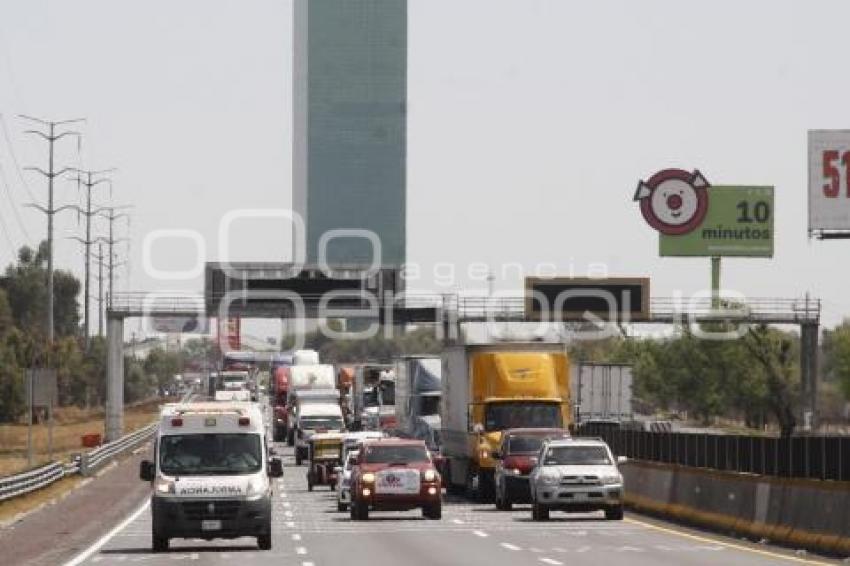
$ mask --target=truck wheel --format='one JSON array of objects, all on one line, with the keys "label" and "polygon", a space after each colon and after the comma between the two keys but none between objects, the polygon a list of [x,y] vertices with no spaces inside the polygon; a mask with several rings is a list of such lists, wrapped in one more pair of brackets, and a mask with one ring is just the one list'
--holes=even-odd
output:
[{"label": "truck wheel", "polygon": [[259,535],[257,538],[257,543],[260,550],[272,550],[272,538],[270,533],[265,535]]},{"label": "truck wheel", "polygon": [[622,505],[610,508],[605,510],[605,516],[606,520],[623,520],[624,516],[624,511]]},{"label": "truck wheel", "polygon": [[356,503],[352,500],[349,511],[350,511],[350,520],[355,521],[359,520],[359,515],[358,515]]},{"label": "truck wheel", "polygon": [[295,453],[295,458],[296,466],[301,466],[303,461],[302,453],[300,448],[296,446]]},{"label": "truck wheel", "polygon": [[169,547],[169,541],[168,537],[164,537],[153,535],[152,540],[152,548],[153,552],[157,553],[164,552],[168,551]]},{"label": "truck wheel", "polygon": [[329,483],[330,491],[336,491],[336,483],[334,482]]},{"label": "truck wheel", "polygon": [[435,520],[440,520],[442,515],[441,508],[441,503],[437,503],[429,506],[423,507],[423,515],[426,519]]},{"label": "truck wheel", "polygon": [[537,521],[549,521],[549,509],[544,505],[536,503],[532,503],[532,520]]},{"label": "truck wheel", "polygon": [[451,472],[451,467],[447,463],[446,467],[446,471],[444,475],[445,479],[444,484],[446,488],[447,493],[451,495],[463,495],[464,489],[460,486],[456,484],[452,481]]},{"label": "truck wheel", "polygon": [[344,512],[348,510],[348,505],[344,503],[338,501],[337,506],[337,511],[340,512]]},{"label": "truck wheel", "polygon": [[368,505],[363,504],[365,505],[358,505],[358,512],[359,520],[366,521],[369,519],[369,510]]},{"label": "truck wheel", "polygon": [[287,446],[291,447],[294,446],[294,431],[290,429],[288,429],[286,435],[286,440]]},{"label": "truck wheel", "polygon": [[507,494],[500,495],[497,489],[496,495],[496,499],[495,504],[497,509],[501,511],[512,511],[512,502],[507,498]]}]

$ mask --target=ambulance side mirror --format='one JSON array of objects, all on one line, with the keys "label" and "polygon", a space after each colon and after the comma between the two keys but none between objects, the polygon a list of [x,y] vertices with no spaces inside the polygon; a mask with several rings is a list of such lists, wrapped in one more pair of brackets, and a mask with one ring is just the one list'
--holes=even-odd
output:
[{"label": "ambulance side mirror", "polygon": [[139,473],[139,477],[142,481],[146,481],[150,482],[155,480],[155,468],[154,463],[148,460],[144,460],[140,464]]},{"label": "ambulance side mirror", "polygon": [[278,478],[282,477],[284,473],[283,468],[282,460],[277,457],[272,457],[269,462],[269,476],[274,478]]}]

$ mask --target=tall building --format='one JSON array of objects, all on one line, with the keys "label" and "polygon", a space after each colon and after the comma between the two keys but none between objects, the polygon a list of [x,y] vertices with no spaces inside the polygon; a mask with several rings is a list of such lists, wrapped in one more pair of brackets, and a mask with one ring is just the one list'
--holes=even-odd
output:
[{"label": "tall building", "polygon": [[[319,240],[328,230],[367,229],[377,235],[381,246],[380,264],[387,267],[400,266],[405,262],[406,234],[406,144],[407,0],[294,0],[294,35],[293,208],[306,222],[306,261],[314,264],[319,258]],[[332,265],[370,263],[372,247],[368,240],[356,237],[333,238],[327,247],[327,260]]]}]

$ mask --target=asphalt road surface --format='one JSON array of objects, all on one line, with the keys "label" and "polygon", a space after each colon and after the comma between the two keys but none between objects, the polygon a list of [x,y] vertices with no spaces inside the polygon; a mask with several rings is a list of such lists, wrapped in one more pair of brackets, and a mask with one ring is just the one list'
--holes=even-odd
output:
[{"label": "asphalt road surface", "polygon": [[311,493],[306,490],[305,467],[295,467],[291,449],[278,445],[277,451],[284,455],[285,477],[276,482],[273,513],[273,550],[259,551],[253,538],[226,541],[172,540],[170,552],[156,555],[150,551],[150,512],[143,506],[93,547],[68,564],[103,565],[137,563],[152,565],[211,564],[326,566],[442,565],[447,566],[588,565],[611,564],[643,565],[748,566],[784,564],[825,564],[831,561],[701,533],[627,514],[624,521],[605,521],[601,514],[569,515],[554,513],[550,523],[532,523],[528,506],[516,506],[513,512],[497,512],[493,506],[449,498],[444,504],[442,521],[423,520],[420,511],[373,513],[368,522],[351,522],[347,513],[336,512],[335,494],[322,487]]}]

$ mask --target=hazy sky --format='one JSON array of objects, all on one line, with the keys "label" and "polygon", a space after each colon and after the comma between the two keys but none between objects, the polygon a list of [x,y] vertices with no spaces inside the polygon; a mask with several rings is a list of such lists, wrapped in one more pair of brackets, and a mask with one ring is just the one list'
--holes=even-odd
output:
[{"label": "hazy sky", "polygon": [[[659,259],[656,233],[645,224],[632,198],[637,181],[664,167],[698,168],[715,184],[776,185],[776,256],[773,260],[724,259],[723,285],[756,297],[799,297],[808,292],[825,300],[825,322],[832,325],[850,312],[847,293],[849,242],[809,242],[806,231],[806,131],[811,128],[848,128],[850,74],[846,70],[848,1],[724,1],[409,0],[408,259],[421,265],[422,278],[413,287],[445,291],[448,267],[434,268],[440,261],[454,266],[457,276],[451,287],[487,289],[484,281],[469,281],[467,265],[480,261],[495,268],[497,290],[520,289],[515,268],[502,278],[500,265],[519,262],[530,273],[537,265],[554,263],[560,274],[585,275],[592,264],[605,264],[611,275],[650,275],[654,296],[696,292],[709,286],[709,259]],[[46,145],[21,134],[29,125],[15,117],[19,112],[55,119],[87,117],[81,157],[73,141],[59,142],[56,163],[96,168],[116,167],[114,202],[133,204],[130,288],[141,290],[202,289],[202,281],[159,281],[142,269],[142,241],[155,229],[190,229],[203,236],[208,261],[219,259],[218,225],[224,213],[237,208],[289,208],[291,195],[291,1],[86,1],[0,0],[0,104],[19,165],[46,165]],[[235,259],[275,261],[289,258],[289,226],[262,221],[240,224],[232,247]],[[15,246],[45,234],[43,215],[19,209],[28,240],[16,219],[0,179],[0,218]],[[199,260],[193,243],[173,240],[152,247],[153,262],[158,269],[190,269]],[[16,207],[30,199],[18,176],[7,142],[0,135],[0,161]],[[81,245],[60,239],[56,247],[57,266],[82,271]],[[80,234],[75,213],[66,213],[58,222],[58,235]],[[79,202],[74,183],[59,183],[56,203]],[[47,194],[43,179],[25,172],[29,188],[38,199]],[[0,261],[5,266],[13,254],[0,231]],[[127,271],[121,271],[120,288],[127,289]]]}]

